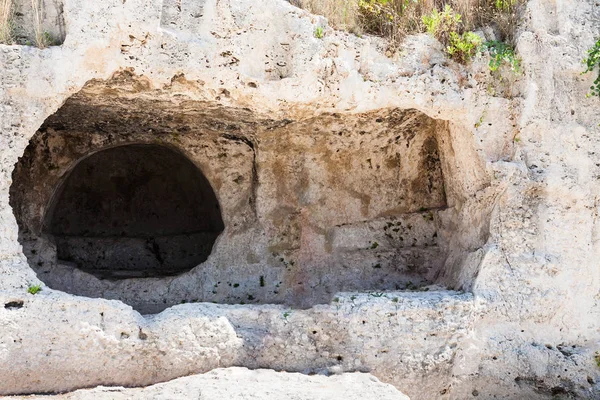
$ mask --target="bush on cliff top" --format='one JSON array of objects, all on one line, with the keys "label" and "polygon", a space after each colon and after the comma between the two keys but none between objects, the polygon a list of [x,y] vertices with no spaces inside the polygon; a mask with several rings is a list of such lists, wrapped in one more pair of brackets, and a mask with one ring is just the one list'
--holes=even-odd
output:
[{"label": "bush on cliff top", "polygon": [[338,29],[345,30],[356,34],[367,33],[384,37],[394,41],[401,40],[405,35],[423,32],[428,28],[422,17],[430,16],[436,12],[442,14],[448,5],[461,19],[461,29],[455,30],[458,35],[486,25],[492,25],[496,27],[501,36],[499,39],[509,43],[513,42],[515,29],[518,19],[518,11],[524,0],[290,0],[291,3],[313,13],[327,17],[331,25]]}]

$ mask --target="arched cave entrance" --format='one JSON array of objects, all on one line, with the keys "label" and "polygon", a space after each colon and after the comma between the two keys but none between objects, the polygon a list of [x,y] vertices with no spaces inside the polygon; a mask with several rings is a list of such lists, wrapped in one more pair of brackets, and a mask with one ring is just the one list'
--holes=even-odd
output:
[{"label": "arched cave entrance", "polygon": [[93,81],[66,101],[34,134],[14,170],[9,199],[19,227],[19,241],[31,267],[50,288],[82,296],[118,299],[147,314],[186,302],[247,303],[284,303],[307,306],[329,301],[340,291],[426,290],[430,284],[468,288],[478,261],[468,253],[487,242],[486,230],[480,228],[487,214],[471,195],[485,187],[487,179],[469,130],[412,109],[394,109],[347,115],[325,114],[294,121],[269,120],[242,109],[232,109],[173,95],[170,89],[150,89],[126,74],[107,81]]},{"label": "arched cave entrance", "polygon": [[207,259],[217,237],[224,228],[217,199],[209,183],[200,170],[183,155],[165,146],[141,144],[132,144],[101,150],[79,161],[65,178],[54,195],[41,232],[54,240],[58,259],[74,263],[82,270],[103,279],[117,279],[171,276],[191,269]]}]

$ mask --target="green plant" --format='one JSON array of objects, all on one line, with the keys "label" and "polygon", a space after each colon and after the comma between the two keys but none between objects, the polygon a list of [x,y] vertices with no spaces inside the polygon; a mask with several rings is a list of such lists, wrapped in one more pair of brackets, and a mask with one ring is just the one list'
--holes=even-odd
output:
[{"label": "green plant", "polygon": [[45,31],[42,34],[43,40],[47,46],[53,45],[56,44],[56,40],[54,38],[49,32]]},{"label": "green plant", "polygon": [[324,32],[323,28],[319,26],[315,29],[314,34],[315,38],[320,39],[322,39],[324,36]]},{"label": "green plant", "polygon": [[597,366],[600,368],[600,352],[596,352],[594,356],[594,360],[595,360]]},{"label": "green plant", "polygon": [[501,11],[509,11],[516,6],[517,2],[516,0],[494,0],[494,6],[496,10]]},{"label": "green plant", "polygon": [[0,44],[12,44],[13,40],[13,23],[14,11],[13,7],[12,0],[0,0]]},{"label": "green plant", "polygon": [[[582,74],[594,71],[600,64],[600,37],[591,48],[587,52],[587,57],[582,61],[586,66],[586,70]],[[600,96],[600,69],[597,76],[590,88],[590,92],[587,94],[587,97],[596,96]]]},{"label": "green plant", "polygon": [[475,128],[479,128],[483,123],[485,116],[485,111],[480,117],[478,121],[476,122],[474,126]]},{"label": "green plant", "polygon": [[42,286],[39,284],[35,284],[37,285],[30,284],[27,290],[27,292],[30,294],[34,295],[41,291],[42,290]]},{"label": "green plant", "polygon": [[463,33],[462,36],[455,32],[451,32],[450,37],[450,43],[447,48],[448,54],[455,60],[460,63],[467,63],[477,52],[482,42],[481,37],[471,31]]},{"label": "green plant", "polygon": [[290,315],[291,317],[291,311],[287,311],[283,313],[283,316],[284,320],[288,321],[287,320]]},{"label": "green plant", "polygon": [[423,25],[425,25],[427,32],[440,41],[446,48],[447,53],[456,61],[462,63],[467,63],[477,52],[483,40],[475,33],[468,31],[461,34],[463,26],[462,16],[454,11],[450,5],[446,4],[443,11],[440,12],[435,8],[431,14],[422,16]]},{"label": "green plant", "polygon": [[423,25],[425,25],[427,32],[440,41],[443,45],[447,46],[451,45],[452,35],[457,35],[457,31],[462,28],[462,18],[460,14],[455,13],[450,5],[446,4],[443,11],[440,12],[436,9],[433,10],[431,14],[422,16]]},{"label": "green plant", "polygon": [[488,50],[490,57],[489,67],[491,71],[496,71],[503,64],[507,64],[513,72],[517,73],[520,72],[520,64],[519,60],[516,56],[513,47],[504,42],[500,41],[486,41],[482,46],[482,50]]}]

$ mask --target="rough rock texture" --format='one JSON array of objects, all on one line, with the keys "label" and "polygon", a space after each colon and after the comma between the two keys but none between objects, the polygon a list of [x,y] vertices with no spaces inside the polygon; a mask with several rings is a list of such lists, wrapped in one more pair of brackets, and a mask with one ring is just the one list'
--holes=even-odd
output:
[{"label": "rough rock texture", "polygon": [[[0,393],[60,392],[74,386],[117,385],[131,386],[144,385],[225,366],[243,365],[252,368],[267,368],[308,373],[324,373],[350,371],[370,371],[385,382],[397,382],[399,378],[425,387],[432,385],[436,387],[444,382],[427,382],[422,375],[435,374],[445,369],[446,375],[460,338],[469,331],[474,320],[472,296],[467,294],[459,295],[448,292],[404,293],[340,294],[332,305],[316,306],[308,310],[299,310],[273,305],[251,306],[232,306],[203,303],[174,306],[159,314],[143,317],[124,304],[116,301],[72,297],[66,302],[63,293],[45,290],[35,295],[23,295],[22,291],[1,299],[0,318],[3,327],[2,368],[3,379],[0,383]],[[47,339],[29,333],[38,329],[42,317],[44,326],[60,328],[48,334]]]},{"label": "rough rock texture", "polygon": [[[438,142],[448,135],[446,126],[414,110],[374,112],[343,118],[338,114],[328,114],[299,121],[264,119],[245,110],[212,108],[205,102],[172,100],[172,84],[160,91],[134,87],[140,83],[128,73],[105,82],[88,85],[47,120],[31,142],[14,173],[10,199],[20,225],[21,242],[33,268],[53,288],[76,294],[119,299],[143,311],[191,301],[244,302],[288,302],[305,305],[329,301],[338,290],[390,290],[430,283],[442,269],[446,253],[439,212],[447,207]],[[177,251],[182,240],[167,242],[162,231],[170,227],[171,233],[194,233],[193,220],[181,207],[191,202],[200,202],[207,211],[219,208],[227,228],[214,247],[210,260],[187,275],[154,282],[159,292],[148,293],[145,281],[107,282],[79,271],[122,269],[118,266],[148,262],[161,265],[147,269],[158,271],[168,269],[172,259],[167,244]],[[148,167],[137,173],[142,161],[176,173],[175,168],[153,154],[139,155],[140,161],[126,153],[131,145],[172,149],[196,163],[214,187],[221,206],[213,205],[209,198],[195,194],[180,174],[170,182]],[[121,174],[114,161],[91,170],[89,164],[106,152],[122,152]],[[128,229],[130,221],[158,220],[144,229]],[[178,184],[188,200],[172,201]],[[63,261],[74,261],[80,268],[75,268]],[[176,286],[184,280],[189,290]],[[152,250],[161,257],[152,262]],[[190,259],[183,253],[181,262]],[[66,184],[78,180],[86,183]]]},{"label": "rough rock texture", "polygon": [[268,370],[250,370],[243,368],[216,369],[208,374],[190,376],[142,388],[103,387],[79,390],[71,393],[53,396],[0,397],[0,399],[55,399],[59,400],[78,399],[117,400],[125,399],[130,400],[138,399],[143,400],[185,400],[189,399],[208,400],[246,400],[250,399],[269,400],[359,400],[368,399],[391,400],[410,400],[391,385],[380,382],[370,374],[353,373],[330,376],[308,376],[295,373],[276,372]]},{"label": "rough rock texture", "polygon": [[[438,42],[423,35],[408,38],[398,56],[384,57],[385,43],[372,38],[359,38],[330,30],[324,19],[310,15],[281,0],[125,1],[86,2],[71,0],[63,5],[67,36],[62,46],[41,50],[25,46],[0,46],[0,305],[0,394],[15,394],[64,391],[97,385],[146,385],[220,367],[236,366],[305,372],[367,371],[415,398],[547,398],[554,396],[598,398],[600,374],[594,359],[600,340],[600,284],[597,203],[600,187],[599,99],[584,97],[593,77],[581,75],[581,60],[600,29],[598,5],[591,1],[553,2],[530,0],[516,39],[524,73],[501,80],[488,72],[484,56],[466,68],[447,61]],[[51,245],[43,246],[43,216],[59,181],[83,156],[116,145],[150,143],[180,149],[206,176],[219,200],[225,226],[207,262],[178,277],[106,281],[59,262],[36,265],[57,256]],[[184,304],[144,317],[117,298],[148,313],[184,301],[283,303],[279,305]],[[393,235],[419,223],[414,249]],[[429,266],[416,274],[425,286],[416,292],[408,265]],[[38,295],[27,294],[27,287],[41,280],[47,284]],[[422,121],[423,130],[403,124],[413,116]],[[401,149],[411,131],[418,146]],[[326,27],[323,40],[313,37],[316,26]],[[423,254],[416,265],[404,254]]]}]

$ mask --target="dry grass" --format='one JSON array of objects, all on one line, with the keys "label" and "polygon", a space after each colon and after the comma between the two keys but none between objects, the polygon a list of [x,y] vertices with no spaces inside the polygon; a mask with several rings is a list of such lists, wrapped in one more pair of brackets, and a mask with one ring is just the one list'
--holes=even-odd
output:
[{"label": "dry grass", "polygon": [[360,17],[360,13],[358,4],[359,0],[290,0],[291,3],[312,13],[318,15],[322,15],[328,18],[330,24],[335,28],[358,34],[362,32]]},{"label": "dry grass", "polygon": [[46,48],[49,44],[47,38],[47,34],[43,31],[42,24],[42,7],[41,0],[31,0],[32,9],[33,13],[33,17],[34,41],[36,46],[40,48]]},{"label": "dry grass", "polygon": [[13,16],[14,12],[13,7],[12,0],[0,0],[0,44],[12,44],[13,40]]},{"label": "dry grass", "polygon": [[434,9],[441,10],[448,4],[462,17],[462,29],[468,31],[487,25],[493,25],[501,35],[500,39],[512,43],[518,19],[518,12],[523,0],[377,0],[289,0],[294,4],[313,13],[323,15],[328,18],[332,26],[355,33],[365,32],[385,37],[394,41],[400,40],[406,35],[425,31],[421,17],[431,14]]}]

